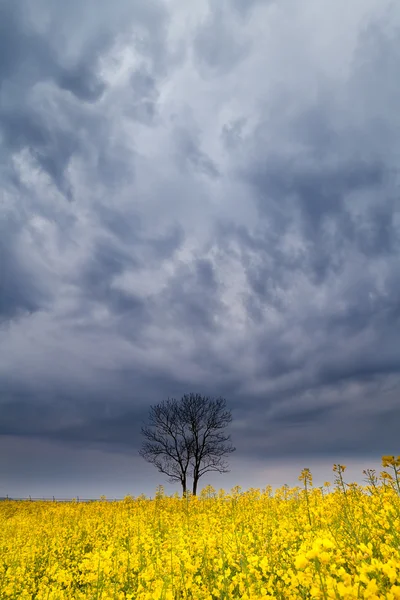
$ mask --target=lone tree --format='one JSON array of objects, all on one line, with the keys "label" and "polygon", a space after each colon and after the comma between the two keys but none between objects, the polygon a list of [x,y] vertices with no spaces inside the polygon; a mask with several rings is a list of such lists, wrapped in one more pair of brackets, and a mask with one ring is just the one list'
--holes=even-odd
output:
[{"label": "lone tree", "polygon": [[165,400],[150,408],[148,425],[141,430],[145,440],[139,453],[143,458],[157,467],[158,471],[168,476],[171,483],[179,481],[182,486],[183,495],[186,494],[188,477],[193,478],[192,494],[197,495],[198,480],[206,473],[212,471],[222,473],[230,472],[223,457],[236,450],[230,443],[230,436],[225,434],[223,430],[232,420],[231,412],[226,407],[226,400],[220,397],[214,399],[194,393],[182,396],[180,401],[173,398]]}]

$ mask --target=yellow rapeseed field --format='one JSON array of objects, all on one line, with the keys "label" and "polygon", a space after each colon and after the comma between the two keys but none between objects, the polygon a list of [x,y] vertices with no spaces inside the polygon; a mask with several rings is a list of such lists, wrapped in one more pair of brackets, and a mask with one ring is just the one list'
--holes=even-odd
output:
[{"label": "yellow rapeseed field", "polygon": [[125,599],[154,600],[291,599],[345,598],[400,599],[400,493],[398,473],[400,457],[385,456],[382,465],[390,469],[377,476],[373,470],[364,471],[367,477],[366,486],[345,483],[343,465],[334,465],[334,483],[313,489],[311,471],[304,469],[299,478],[301,485],[291,489],[285,486],[273,493],[271,488],[243,491],[236,487],[228,494],[207,486],[198,497],[165,497],[161,485],[155,499],[128,497],[119,502],[68,503],[4,501],[0,503],[0,599],[60,600],[65,599],[120,600]]}]

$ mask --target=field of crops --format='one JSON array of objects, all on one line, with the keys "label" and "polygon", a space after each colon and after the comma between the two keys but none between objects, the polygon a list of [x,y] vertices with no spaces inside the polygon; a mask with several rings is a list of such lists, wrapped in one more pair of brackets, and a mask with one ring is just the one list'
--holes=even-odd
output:
[{"label": "field of crops", "polygon": [[203,600],[280,598],[285,600],[304,598],[400,598],[400,493],[398,472],[400,457],[383,457],[383,467],[388,469],[377,476],[374,471],[364,472],[368,480],[365,486],[345,483],[344,466],[334,465],[333,485],[327,483],[321,488],[313,488],[311,473],[305,468],[299,477],[300,485],[294,488],[283,487],[273,493],[271,489],[242,491],[236,487],[228,494],[207,486],[198,497],[164,497],[160,487],[156,499],[128,498],[120,502],[69,503],[4,501],[0,503],[0,598],[49,600],[74,599]]}]

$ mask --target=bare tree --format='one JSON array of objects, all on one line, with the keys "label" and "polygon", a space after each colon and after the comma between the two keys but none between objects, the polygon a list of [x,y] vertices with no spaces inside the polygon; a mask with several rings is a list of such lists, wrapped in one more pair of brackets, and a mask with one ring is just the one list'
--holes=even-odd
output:
[{"label": "bare tree", "polygon": [[183,395],[180,401],[172,398],[150,407],[148,427],[141,427],[145,440],[139,454],[149,462],[155,465],[160,472],[166,474],[171,482],[181,482],[183,494],[186,494],[188,477],[193,478],[192,494],[197,495],[198,480],[207,472],[228,473],[229,469],[224,457],[236,449],[230,444],[230,436],[225,434],[223,430],[232,420],[231,412],[226,407],[226,401],[221,397],[214,399],[196,394]]}]

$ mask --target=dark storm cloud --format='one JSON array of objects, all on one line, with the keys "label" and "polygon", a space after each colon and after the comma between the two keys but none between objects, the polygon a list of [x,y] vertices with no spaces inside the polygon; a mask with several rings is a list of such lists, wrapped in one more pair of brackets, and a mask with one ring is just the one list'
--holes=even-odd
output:
[{"label": "dark storm cloud", "polygon": [[180,323],[180,328],[196,332],[199,337],[202,333],[216,331],[215,317],[221,309],[218,299],[218,285],[216,281],[212,263],[205,259],[198,259],[189,266],[182,266],[171,281],[161,300],[163,307],[172,313],[174,321]]},{"label": "dark storm cloud", "polygon": [[43,437],[54,428],[55,424],[60,417],[60,409],[53,404],[47,405],[43,403],[33,401],[32,395],[26,400],[22,400],[14,395],[10,401],[2,401],[1,435],[34,436]]},{"label": "dark storm cloud", "polygon": [[[0,96],[2,100],[0,112],[0,131],[2,135],[3,156],[25,147],[29,148],[40,165],[66,194],[70,195],[64,181],[64,171],[72,155],[79,147],[78,140],[72,132],[66,131],[45,114],[30,95],[34,85],[39,83],[56,82],[61,88],[71,91],[79,98],[92,101],[98,98],[103,88],[101,82],[96,81],[92,71],[93,65],[84,63],[67,69],[60,63],[49,40],[34,31],[21,4],[13,3],[4,3],[0,9],[0,57]],[[90,60],[90,55],[84,60]]]},{"label": "dark storm cloud", "polygon": [[17,3],[3,3],[0,9],[0,80],[3,86],[5,81],[9,78],[14,77],[19,70],[23,71],[30,77],[38,71],[44,71],[51,68],[53,64],[53,60],[48,50],[48,44],[29,29],[23,19],[23,14],[19,10]]},{"label": "dark storm cloud", "polygon": [[79,144],[71,134],[55,130],[44,121],[41,115],[35,114],[33,110],[29,115],[15,108],[8,112],[4,111],[1,117],[2,123],[3,142],[8,152],[14,151],[25,147],[29,148],[40,166],[56,183],[59,188],[70,197],[70,193],[64,184],[64,171],[71,157],[79,149]]},{"label": "dark storm cloud", "polygon": [[271,424],[279,427],[280,423],[290,427],[299,424],[306,423],[316,427],[320,421],[330,414],[333,409],[331,406],[319,406],[321,407],[310,408],[297,411],[293,408],[286,414],[278,414],[274,417],[271,418]]},{"label": "dark storm cloud", "polygon": [[[357,373],[353,373],[351,381],[342,381],[339,376],[330,386],[326,382],[313,389],[297,390],[295,395],[277,395],[276,402],[265,400],[257,421],[249,416],[250,407],[246,414],[243,410],[243,403],[238,409],[236,414],[243,416],[250,442],[246,442],[239,426],[233,427],[233,434],[242,456],[246,455],[260,461],[267,461],[278,457],[311,459],[315,455],[335,458],[334,462],[342,456],[352,457],[363,456],[382,456],[384,446],[388,453],[396,454],[398,447],[393,424],[400,420],[400,408],[398,404],[399,387],[397,382],[391,391],[386,390],[383,382],[387,381],[387,377],[370,377],[363,381],[363,377],[357,378]],[[261,399],[259,397],[258,410],[260,411]]]},{"label": "dark storm cloud", "polygon": [[[137,339],[152,319],[151,313],[155,307],[155,300],[150,297],[143,297],[135,292],[134,285],[128,291],[112,285],[118,276],[140,272],[144,264],[148,265],[153,264],[158,265],[172,257],[184,240],[181,228],[173,227],[163,235],[154,238],[141,228],[139,219],[133,214],[131,221],[127,221],[126,217],[117,211],[103,206],[99,212],[100,219],[106,230],[112,234],[98,239],[93,245],[92,250],[78,276],[74,281],[79,288],[81,301],[95,302],[105,305],[118,319],[117,329],[121,335],[130,339]],[[177,307],[180,303],[185,307],[185,295],[182,296],[183,288],[175,288],[173,282],[171,288],[172,298],[163,300],[166,307],[169,303]],[[204,268],[203,281],[207,278],[206,266]],[[202,278],[201,264],[198,270]],[[178,285],[184,283],[179,280]]]},{"label": "dark storm cloud", "polygon": [[126,251],[121,250],[118,246],[106,239],[97,242],[94,246],[92,254],[87,263],[80,273],[81,281],[79,287],[87,294],[90,299],[95,299],[101,302],[110,303],[118,302],[118,293],[111,289],[111,284],[114,277],[120,274],[127,268],[133,268],[138,265],[137,261]]},{"label": "dark storm cloud", "polygon": [[[296,4],[237,0],[195,6],[124,2],[52,3],[40,0],[34,12],[26,2],[2,4],[0,11],[0,154],[3,191],[0,207],[0,434],[12,444],[61,443],[84,451],[94,448],[133,456],[141,445],[140,427],[151,404],[192,391],[226,398],[233,410],[232,437],[243,459],[253,464],[271,457],[330,456],[346,451],[350,456],[396,452],[400,376],[399,343],[400,294],[399,261],[400,249],[398,179],[395,171],[399,145],[397,56],[400,48],[398,36],[378,0],[355,0],[342,20],[344,2]],[[335,32],[341,24],[340,44]]]},{"label": "dark storm cloud", "polygon": [[31,273],[22,249],[19,245],[19,238],[22,227],[21,219],[0,219],[0,325],[27,312],[31,314],[51,304],[52,293],[41,277]]},{"label": "dark storm cloud", "polygon": [[9,402],[3,402],[2,410],[1,435],[17,436],[21,438],[25,436],[65,442],[77,442],[92,446],[101,443],[109,445],[116,445],[118,449],[132,447],[136,449],[141,442],[137,431],[147,418],[147,408],[127,409],[121,414],[114,415],[112,410],[107,410],[111,405],[103,399],[104,405],[97,409],[97,415],[87,407],[81,407],[78,420],[76,415],[78,411],[71,409],[71,397],[68,404],[63,406],[62,398],[57,397],[57,406],[53,400],[47,403],[38,398],[32,403],[32,396],[26,400],[21,400],[15,397]]},{"label": "dark storm cloud", "polygon": [[79,99],[89,102],[94,102],[98,100],[105,88],[104,83],[95,78],[87,65],[78,65],[72,69],[63,71],[57,78],[57,82],[61,89],[64,89],[69,91]]},{"label": "dark storm cloud", "polygon": [[[79,396],[73,390],[57,389],[40,393],[16,381],[4,382],[1,389],[2,399],[2,418],[0,422],[0,435],[17,437],[21,439],[25,437],[57,441],[64,443],[77,443],[80,447],[105,448],[111,452],[129,452],[138,450],[142,441],[140,431],[147,421],[149,406],[159,401],[160,389],[164,398],[181,398],[181,387],[171,377],[142,372],[138,374],[133,369],[120,369],[110,377],[118,376],[114,378],[114,386],[90,391],[83,396]],[[200,393],[212,395],[213,388],[204,382]]]},{"label": "dark storm cloud", "polygon": [[[31,12],[26,2],[3,4],[0,8],[0,98],[0,131],[2,135],[3,156],[19,149],[28,148],[42,169],[46,171],[66,197],[72,200],[72,192],[63,175],[72,157],[82,149],[79,137],[74,129],[65,130],[51,107],[50,112],[43,109],[48,102],[48,96],[54,94],[56,89],[69,91],[78,101],[94,103],[100,99],[107,85],[98,73],[98,61],[115,41],[115,35],[125,33],[133,12],[138,28],[152,27],[161,34],[164,11],[156,2],[150,9],[122,2],[111,12],[107,2],[89,3],[85,8],[77,2],[70,3],[67,14],[59,1],[50,6],[45,1],[36,6],[37,14]],[[154,64],[161,68],[162,35],[152,49]],[[81,56],[71,58],[70,46],[75,40],[77,48],[81,47]],[[100,159],[104,164],[99,167],[104,171],[108,165],[107,154],[101,151]],[[141,112],[153,111],[144,97],[141,101]],[[87,23],[87,37],[82,41],[79,34]],[[99,148],[106,146],[104,137],[99,136],[97,141]],[[45,22],[51,22],[50,28],[42,27]],[[59,104],[58,109],[63,112],[65,105]],[[61,100],[55,94],[55,103]],[[115,171],[116,162],[111,160]]]},{"label": "dark storm cloud", "polygon": [[[119,380],[114,381],[114,387],[108,385],[87,390],[85,395],[80,395],[72,388],[56,386],[46,390],[33,389],[29,382],[22,382],[10,379],[2,381],[1,389],[2,403],[1,435],[37,437],[47,439],[74,440],[91,444],[102,441],[109,443],[119,443],[126,446],[139,444],[140,423],[144,422],[148,411],[148,396],[137,390],[138,383],[142,388],[154,387],[154,382],[146,381],[146,375],[142,373],[137,377],[131,370],[127,378],[121,369]],[[118,432],[118,425],[124,424],[124,432]],[[107,432],[107,421],[114,423]],[[158,385],[168,383],[158,378]],[[128,390],[129,384],[134,389]]]},{"label": "dark storm cloud", "polygon": [[[351,219],[345,203],[346,197],[356,192],[371,191],[380,195],[386,179],[385,167],[380,160],[372,162],[344,160],[339,164],[332,167],[316,160],[311,166],[302,166],[300,155],[297,164],[295,159],[288,160],[283,157],[279,159],[272,157],[266,157],[265,165],[251,165],[250,172],[246,173],[246,177],[256,189],[261,212],[270,215],[272,210],[272,215],[277,217],[277,224],[284,227],[290,224],[291,218],[287,211],[298,210],[301,217],[305,236],[312,239],[319,234],[326,219],[331,218],[339,221],[341,235],[354,237],[358,225]],[[385,214],[385,207],[373,206],[370,211],[373,215],[377,212]],[[316,154],[321,155],[325,149],[324,145],[313,144]],[[382,225],[390,226],[390,215],[384,215]],[[333,158],[340,147],[331,149]],[[386,208],[390,213],[394,209],[390,206]],[[370,215],[366,218],[373,223]],[[388,200],[384,197],[380,198],[384,202]],[[322,250],[324,244],[319,239]],[[380,229],[378,224],[373,227]]]}]

